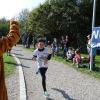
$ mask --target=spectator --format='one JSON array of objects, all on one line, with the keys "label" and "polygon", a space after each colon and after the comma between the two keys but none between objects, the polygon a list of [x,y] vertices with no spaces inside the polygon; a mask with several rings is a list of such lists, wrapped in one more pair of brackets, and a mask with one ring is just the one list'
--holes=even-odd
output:
[{"label": "spectator", "polygon": [[26,46],[26,45],[28,34],[26,32],[24,35],[23,33],[22,39],[22,43],[25,48]]},{"label": "spectator", "polygon": [[91,49],[92,49],[92,58],[91,59],[93,63],[92,70],[95,70],[95,60],[96,52],[96,48],[92,48],[91,47],[91,35],[88,35],[87,38],[88,39],[87,42],[87,49],[89,56],[88,55],[89,66],[90,68],[90,57],[91,57],[90,53]]},{"label": "spectator", "polygon": [[61,42],[60,40],[61,45],[61,49],[64,50],[64,44],[63,46],[64,40],[64,36],[61,36]]},{"label": "spectator", "polygon": [[73,59],[73,64],[74,66],[76,62],[77,65],[77,69],[79,66],[79,65],[82,61],[80,53],[78,49],[75,50],[75,55]]},{"label": "spectator", "polygon": [[26,44],[26,48],[30,48],[31,43],[32,45],[33,38],[32,33],[26,33],[28,34],[27,37]]},{"label": "spectator", "polygon": [[53,56],[56,54],[58,54],[59,50],[58,42],[56,38],[55,37],[52,45],[53,51]]},{"label": "spectator", "polygon": [[66,38],[63,42],[64,47],[63,54],[64,59],[66,56],[66,52],[68,51],[69,43],[68,36],[66,36]]},{"label": "spectator", "polygon": [[71,47],[69,47],[67,54],[66,52],[67,60],[73,60],[74,56],[75,56],[75,52],[73,48]]}]

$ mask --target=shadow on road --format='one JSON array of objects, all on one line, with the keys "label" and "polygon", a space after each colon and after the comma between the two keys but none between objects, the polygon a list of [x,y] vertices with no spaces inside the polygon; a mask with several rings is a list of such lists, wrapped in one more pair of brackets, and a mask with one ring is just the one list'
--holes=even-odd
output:
[{"label": "shadow on road", "polygon": [[66,100],[77,100],[72,98],[65,92],[65,91],[60,89],[54,88],[52,88],[52,89],[61,93],[65,99]]},{"label": "shadow on road", "polygon": [[24,56],[22,54],[14,53],[13,54],[20,56]]},{"label": "shadow on road", "polygon": [[14,51],[21,51],[23,50],[15,49],[11,49]]},{"label": "shadow on road", "polygon": [[54,99],[47,97],[46,100],[54,100]]},{"label": "shadow on road", "polygon": [[28,60],[32,60],[32,57],[31,59],[29,58],[17,57],[20,59]]},{"label": "shadow on road", "polygon": [[21,64],[21,66],[27,68],[31,68],[27,66]]}]

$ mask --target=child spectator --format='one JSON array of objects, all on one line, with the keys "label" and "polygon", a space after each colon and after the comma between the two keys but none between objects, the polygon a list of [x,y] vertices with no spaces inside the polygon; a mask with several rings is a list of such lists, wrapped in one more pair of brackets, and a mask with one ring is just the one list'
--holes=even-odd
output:
[{"label": "child spectator", "polygon": [[66,52],[67,60],[73,60],[74,56],[75,56],[75,52],[73,48],[71,47],[69,47],[67,54]]},{"label": "child spectator", "polygon": [[42,84],[44,92],[44,96],[49,96],[49,95],[46,88],[46,75],[45,75],[48,68],[48,64],[47,66],[48,60],[52,59],[51,58],[48,52],[48,50],[46,47],[45,49],[45,41],[43,39],[39,39],[37,44],[37,48],[34,52],[33,56],[33,60],[36,60],[37,62],[38,69],[41,75],[42,79]]},{"label": "child spectator", "polygon": [[73,59],[73,64],[74,66],[76,62],[77,66],[78,68],[79,66],[79,65],[82,61],[80,53],[78,49],[76,49],[75,53],[75,57]]}]

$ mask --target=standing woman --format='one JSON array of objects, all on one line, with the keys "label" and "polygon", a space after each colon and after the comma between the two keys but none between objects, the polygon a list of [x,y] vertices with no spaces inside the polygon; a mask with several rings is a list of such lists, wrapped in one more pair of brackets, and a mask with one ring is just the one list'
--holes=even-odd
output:
[{"label": "standing woman", "polygon": [[18,41],[20,37],[19,34],[19,25],[17,21],[10,21],[10,29],[9,34],[5,37],[0,38],[0,100],[8,100],[7,92],[5,84],[5,80],[4,69],[3,54],[13,47]]}]

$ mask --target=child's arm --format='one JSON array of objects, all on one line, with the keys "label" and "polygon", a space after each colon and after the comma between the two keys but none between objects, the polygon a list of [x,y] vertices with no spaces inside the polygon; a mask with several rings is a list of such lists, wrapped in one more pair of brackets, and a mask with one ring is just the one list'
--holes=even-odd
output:
[{"label": "child's arm", "polygon": [[32,60],[35,61],[36,61],[37,55],[36,49],[33,54]]},{"label": "child's arm", "polygon": [[53,54],[48,54],[47,59],[48,60],[50,60],[52,55]]},{"label": "child's arm", "polygon": [[47,61],[51,59],[51,54],[47,54],[49,55],[45,58],[45,64],[46,64],[49,62]]},{"label": "child's arm", "polygon": [[32,60],[35,61],[36,61],[37,56],[33,55]]},{"label": "child's arm", "polygon": [[52,48],[48,48],[47,53],[47,60],[50,60],[52,56],[52,51],[53,53]]}]

